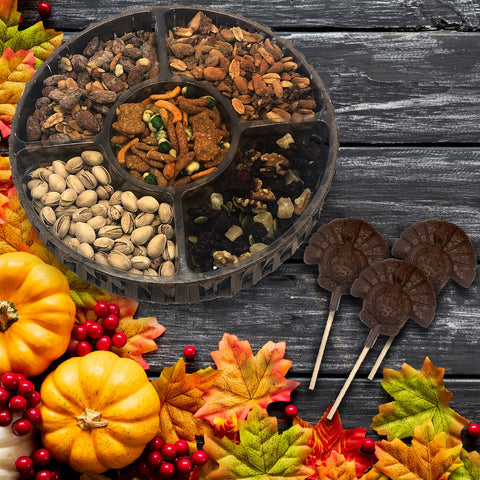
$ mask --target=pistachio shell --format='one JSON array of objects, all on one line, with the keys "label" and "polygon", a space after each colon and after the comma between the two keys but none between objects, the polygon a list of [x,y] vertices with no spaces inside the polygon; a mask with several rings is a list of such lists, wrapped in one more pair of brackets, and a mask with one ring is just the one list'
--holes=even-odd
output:
[{"label": "pistachio shell", "polygon": [[122,191],[115,191],[111,196],[109,201],[110,205],[116,205],[121,204],[121,202],[120,200],[123,193]]},{"label": "pistachio shell", "polygon": [[107,255],[105,252],[99,251],[101,252],[96,252],[94,256],[94,260],[101,265],[108,266],[110,266],[108,260]]},{"label": "pistachio shell", "polygon": [[135,224],[134,217],[132,213],[127,211],[123,213],[120,221],[122,229],[125,234],[131,234],[135,226]]},{"label": "pistachio shell", "polygon": [[129,258],[124,254],[118,251],[113,250],[109,253],[107,258],[108,262],[111,267],[126,271],[130,270],[131,266],[131,262]]},{"label": "pistachio shell", "polygon": [[167,203],[162,203],[160,204],[158,212],[160,219],[161,223],[168,224],[173,220],[173,210],[171,206]]},{"label": "pistachio shell", "polygon": [[66,163],[60,160],[56,160],[52,162],[52,165],[53,173],[59,175],[63,178],[66,179],[69,173],[66,169]]},{"label": "pistachio shell", "polygon": [[168,240],[165,248],[162,254],[163,259],[167,261],[172,260],[176,258],[176,247],[173,241],[169,240]]},{"label": "pistachio shell", "polygon": [[60,201],[60,206],[63,207],[67,207],[73,204],[74,204],[78,197],[77,193],[74,189],[70,188],[65,189],[61,194]]},{"label": "pistachio shell", "polygon": [[79,156],[77,156],[70,159],[66,162],[65,167],[66,171],[70,174],[75,174],[77,173],[83,168],[84,164],[83,159]]},{"label": "pistachio shell", "polygon": [[112,205],[108,210],[108,217],[115,221],[119,220],[122,216],[124,212],[123,207],[120,205]]},{"label": "pistachio shell", "polygon": [[32,190],[43,182],[42,180],[38,178],[35,178],[27,182],[27,187],[29,190],[30,191]]},{"label": "pistachio shell", "polygon": [[104,185],[106,185],[110,183],[112,179],[110,174],[107,169],[102,166],[98,165],[92,167],[91,172],[95,177],[99,184]]},{"label": "pistachio shell", "polygon": [[54,211],[51,207],[47,206],[40,211],[40,217],[43,222],[46,226],[50,227],[54,225],[56,221],[56,215]]},{"label": "pistachio shell", "polygon": [[163,263],[160,268],[159,274],[162,276],[170,276],[174,274],[175,272],[175,267],[172,261],[168,260]]},{"label": "pistachio shell", "polygon": [[120,239],[116,240],[114,245],[113,250],[118,251],[127,255],[132,253],[134,249],[134,246],[132,242],[128,239],[122,238],[118,238]]},{"label": "pistachio shell", "polygon": [[35,186],[31,191],[31,195],[32,199],[36,200],[40,200],[44,194],[45,195],[48,192],[49,188],[48,183],[42,180],[41,179],[40,183]]},{"label": "pistachio shell", "polygon": [[167,237],[163,234],[156,234],[150,241],[147,246],[147,255],[151,258],[155,258],[160,257],[163,253],[165,249],[167,242]]},{"label": "pistachio shell", "polygon": [[85,187],[78,177],[74,175],[69,175],[66,180],[66,184],[68,188],[70,188],[74,190],[79,194],[85,190]]},{"label": "pistachio shell", "polygon": [[75,204],[79,207],[91,207],[95,204],[97,203],[98,198],[97,193],[93,190],[85,190],[79,194]]},{"label": "pistachio shell", "polygon": [[158,232],[159,234],[164,233],[168,240],[171,240],[174,236],[175,231],[174,230],[173,226],[169,224],[162,224],[158,226]]},{"label": "pistachio shell", "polygon": [[144,226],[136,229],[132,232],[131,236],[131,240],[133,244],[138,245],[143,245],[148,242],[153,235],[154,233],[154,228],[150,226]]},{"label": "pistachio shell", "polygon": [[89,225],[95,230],[97,230],[106,225],[106,218],[102,216],[94,216],[86,222]]},{"label": "pistachio shell", "polygon": [[108,215],[108,207],[101,203],[97,203],[91,207],[92,214],[95,216],[101,215],[102,216],[106,218]]},{"label": "pistachio shell", "polygon": [[54,173],[49,176],[48,181],[50,191],[61,193],[65,190],[66,186],[66,183],[65,178],[59,175]]},{"label": "pistachio shell", "polygon": [[159,203],[154,197],[150,196],[145,196],[138,199],[138,209],[144,212],[148,213],[152,213],[152,214],[157,212],[159,208]]},{"label": "pistachio shell", "polygon": [[102,165],[103,161],[103,156],[100,152],[91,150],[86,150],[81,153],[81,157],[86,164],[90,166]]},{"label": "pistachio shell", "polygon": [[110,251],[113,247],[115,242],[113,239],[106,237],[99,237],[94,241],[93,246],[100,251],[106,251],[104,252]]},{"label": "pistachio shell", "polygon": [[98,186],[98,182],[95,176],[90,171],[86,170],[82,170],[76,174],[77,177],[82,183],[86,189],[94,189]]},{"label": "pistachio shell", "polygon": [[137,228],[148,225],[154,226],[152,224],[154,217],[153,213],[142,212],[135,217],[134,222],[136,228]]},{"label": "pistachio shell", "polygon": [[56,221],[53,227],[53,231],[54,235],[61,239],[62,239],[68,234],[70,226],[70,217],[65,215],[61,215]]},{"label": "pistachio shell", "polygon": [[149,258],[145,256],[132,256],[131,261],[132,267],[140,270],[144,270],[150,267],[151,262]]},{"label": "pistachio shell", "polygon": [[143,271],[143,275],[148,276],[158,276],[158,274],[156,270],[152,268],[149,268]]},{"label": "pistachio shell", "polygon": [[82,243],[87,243],[91,244],[95,241],[96,235],[94,230],[91,226],[86,223],[80,222],[74,223],[74,234],[77,239]]},{"label": "pistachio shell", "polygon": [[101,227],[98,232],[98,236],[104,237],[103,236],[114,239],[117,239],[123,236],[124,234],[120,226],[116,225],[106,225],[108,226]]},{"label": "pistachio shell", "polygon": [[124,208],[129,211],[135,213],[138,209],[138,202],[137,198],[133,192],[129,191],[124,191],[126,192],[122,192],[120,200]]},{"label": "pistachio shell", "polygon": [[40,200],[42,204],[46,206],[55,207],[59,205],[60,201],[60,192],[50,191],[43,195]]},{"label": "pistachio shell", "polygon": [[91,219],[93,215],[90,209],[86,207],[85,207],[77,209],[75,212],[73,212],[71,216],[73,222],[86,222]]},{"label": "pistachio shell", "polygon": [[88,258],[89,259],[94,259],[95,252],[91,245],[87,243],[82,243],[78,246],[77,251],[78,253]]}]

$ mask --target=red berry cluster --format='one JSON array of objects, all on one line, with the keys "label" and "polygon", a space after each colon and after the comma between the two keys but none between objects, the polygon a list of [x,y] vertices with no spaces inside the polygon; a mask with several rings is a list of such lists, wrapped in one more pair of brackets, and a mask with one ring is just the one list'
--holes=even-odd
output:
[{"label": "red berry cluster", "polygon": [[6,372],[0,378],[0,426],[4,427],[10,425],[14,419],[14,415],[20,416],[22,413],[22,417],[14,421],[12,425],[12,430],[15,434],[20,436],[27,435],[32,430],[32,426],[38,424],[41,419],[41,414],[38,406],[41,400],[39,392],[35,390],[35,385],[22,374],[11,372]]},{"label": "red berry cluster", "polygon": [[72,356],[83,356],[95,350],[110,350],[111,347],[120,348],[124,346],[127,342],[127,337],[125,333],[116,331],[119,325],[120,308],[117,304],[100,301],[94,307],[94,311],[97,317],[97,322],[88,320],[81,324],[74,327],[72,331],[69,351]]},{"label": "red berry cluster", "polygon": [[31,479],[38,480],[61,480],[60,472],[56,469],[51,467],[51,454],[49,450],[45,448],[39,448],[33,452],[30,456],[19,456],[15,462],[15,467],[20,476],[20,480],[27,480]]},{"label": "red berry cluster", "polygon": [[207,454],[202,450],[196,450],[189,456],[189,446],[186,440],[181,439],[172,444],[164,443],[162,439],[158,436],[148,443],[142,456],[136,463],[135,468],[135,472],[141,480],[173,479],[174,480],[188,480],[195,468],[206,464],[208,460]]}]

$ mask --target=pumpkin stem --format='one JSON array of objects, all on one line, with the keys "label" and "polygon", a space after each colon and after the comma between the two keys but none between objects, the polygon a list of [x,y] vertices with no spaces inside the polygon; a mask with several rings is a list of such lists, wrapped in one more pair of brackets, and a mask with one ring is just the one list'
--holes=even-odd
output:
[{"label": "pumpkin stem", "polygon": [[4,332],[14,323],[18,320],[18,313],[14,306],[12,302],[8,301],[0,301],[0,332]]},{"label": "pumpkin stem", "polygon": [[101,413],[89,408],[85,408],[83,413],[77,417],[77,423],[81,430],[89,430],[99,428],[104,428],[108,426],[108,421],[104,420],[101,420]]}]

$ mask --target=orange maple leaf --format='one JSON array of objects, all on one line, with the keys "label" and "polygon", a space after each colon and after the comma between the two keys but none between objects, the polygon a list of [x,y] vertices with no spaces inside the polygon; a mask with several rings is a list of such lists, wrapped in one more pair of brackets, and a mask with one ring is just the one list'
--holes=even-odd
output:
[{"label": "orange maple leaf", "polygon": [[5,138],[10,134],[10,123],[15,111],[16,105],[25,87],[25,85],[32,77],[34,73],[34,64],[35,60],[33,50],[20,50],[15,54],[11,48],[7,47],[0,58],[0,126],[2,137]]},{"label": "orange maple leaf", "polygon": [[165,327],[159,324],[156,317],[150,317],[134,318],[130,315],[120,318],[120,323],[117,331],[125,333],[128,339],[127,344],[121,348],[112,348],[112,350],[121,357],[125,357],[130,358],[136,361],[145,369],[150,369],[149,365],[145,360],[142,355],[153,351],[159,348],[154,340],[165,332]]},{"label": "orange maple leaf", "polygon": [[448,449],[448,434],[444,432],[435,434],[433,422],[429,419],[421,425],[416,425],[410,448],[397,437],[391,441],[383,440],[376,447],[376,454],[379,459],[374,468],[394,480],[446,480],[455,469],[461,467],[464,463],[459,459],[462,448],[461,444]]},{"label": "orange maple leaf", "polygon": [[194,418],[194,413],[205,403],[202,396],[212,385],[221,372],[210,367],[190,374],[185,373],[185,360],[181,359],[173,366],[164,368],[159,378],[151,382],[158,394],[161,406],[160,413],[159,436],[167,443],[172,443],[182,438],[196,445],[195,436],[203,434],[205,428],[210,426],[204,420]]},{"label": "orange maple leaf", "polygon": [[319,477],[323,480],[358,480],[356,472],[355,462],[347,461],[344,456],[333,450],[326,459],[325,464],[319,467],[318,470]]},{"label": "orange maple leaf", "polygon": [[9,158],[7,157],[0,156],[0,193],[5,194],[6,190],[10,189],[13,185],[10,165]]},{"label": "orange maple leaf", "polygon": [[216,416],[227,419],[234,413],[241,419],[245,418],[252,407],[266,408],[273,401],[289,401],[291,391],[297,387],[299,382],[285,379],[292,362],[283,358],[285,353],[286,342],[267,342],[254,357],[248,341],[240,341],[235,335],[225,334],[219,344],[219,350],[211,353],[212,357],[218,369],[222,371],[214,385],[204,396],[206,403],[194,415],[199,418],[206,418],[212,425]]},{"label": "orange maple leaf", "polygon": [[353,429],[343,430],[339,414],[337,411],[331,421],[327,419],[328,409],[314,427],[299,417],[294,418],[293,423],[313,430],[313,434],[309,441],[309,445],[313,448],[311,453],[306,460],[306,464],[316,470],[318,474],[312,475],[311,479],[315,479],[319,478],[320,468],[326,465],[328,460],[331,456],[331,452],[336,452],[342,455],[346,461],[351,462],[356,466],[356,474],[360,476],[375,462],[375,457],[362,451],[362,442],[365,437],[366,429],[361,427]]},{"label": "orange maple leaf", "polygon": [[214,433],[218,438],[226,437],[233,442],[238,444],[240,441],[238,421],[236,414],[234,414],[227,419],[224,419],[220,417],[215,417],[213,425]]}]

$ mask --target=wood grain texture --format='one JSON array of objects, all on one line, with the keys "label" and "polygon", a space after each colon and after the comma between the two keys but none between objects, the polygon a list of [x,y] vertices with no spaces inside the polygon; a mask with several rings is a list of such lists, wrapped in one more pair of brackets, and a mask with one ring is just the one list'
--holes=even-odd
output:
[{"label": "wood grain texture", "polygon": [[[270,2],[245,2],[234,0],[222,2],[221,6],[214,1],[200,0],[193,3],[202,8],[221,8],[228,12],[242,15],[276,29],[343,29],[347,30],[358,29],[406,29],[410,30],[453,29],[468,31],[479,29],[480,3],[476,0],[343,0],[334,1],[322,0],[313,3],[308,0],[274,0]],[[78,30],[85,28],[88,24],[129,9],[156,6],[168,6],[175,2],[146,0],[127,0],[122,2],[79,0],[73,2],[69,0],[56,0],[53,5],[53,14],[44,22],[50,27],[59,29]],[[37,0],[22,0],[19,8],[29,25],[36,19]]]}]

